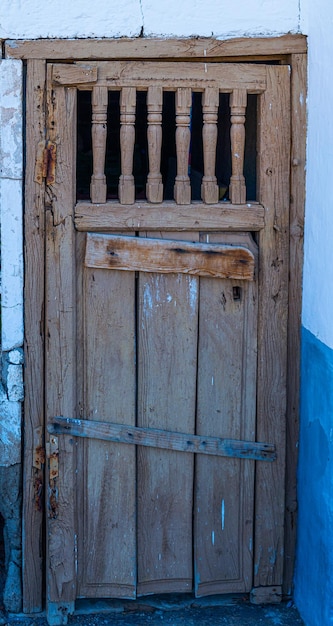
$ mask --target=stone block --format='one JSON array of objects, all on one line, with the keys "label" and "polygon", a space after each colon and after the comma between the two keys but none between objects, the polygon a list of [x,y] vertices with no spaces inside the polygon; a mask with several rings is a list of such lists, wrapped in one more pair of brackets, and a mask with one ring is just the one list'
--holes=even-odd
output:
[{"label": "stone block", "polygon": [[16,402],[23,402],[24,398],[23,369],[21,365],[15,364],[9,364],[7,371],[7,389],[8,397],[9,401]]},{"label": "stone block", "polygon": [[22,135],[22,62],[17,60],[2,60],[0,63],[0,125],[1,129],[0,152],[0,176],[3,178],[22,179],[22,156],[23,152]]},{"label": "stone block", "polygon": [[16,365],[25,363],[24,362],[24,355],[22,347],[17,349],[13,350],[8,353],[8,362],[11,364],[16,364]]},{"label": "stone block", "polygon": [[1,226],[1,263],[2,285],[2,350],[7,351],[22,346],[23,342],[23,252],[22,229],[22,181],[0,178],[0,204]]},{"label": "stone block", "polygon": [[2,387],[0,387],[0,467],[5,467],[20,463],[21,459],[21,404],[16,401],[10,401],[7,396]]}]

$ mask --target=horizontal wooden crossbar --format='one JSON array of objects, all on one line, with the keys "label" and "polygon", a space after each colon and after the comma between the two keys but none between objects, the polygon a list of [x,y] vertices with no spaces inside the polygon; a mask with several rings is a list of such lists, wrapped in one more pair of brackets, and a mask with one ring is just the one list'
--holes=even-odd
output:
[{"label": "horizontal wooden crossbar", "polygon": [[82,231],[102,232],[116,230],[129,231],[216,231],[222,230],[243,231],[258,231],[264,228],[264,207],[257,203],[247,203],[243,205],[233,205],[229,203],[222,202],[218,204],[208,205],[201,203],[193,203],[189,205],[178,205],[174,202],[164,202],[158,205],[153,205],[146,202],[140,202],[133,205],[122,205],[118,202],[112,201],[102,204],[93,204],[81,201],[75,206],[75,225],[77,230]]},{"label": "horizontal wooden crossbar", "polygon": [[87,233],[87,239],[85,261],[87,267],[95,268],[164,273],[182,273],[199,276],[252,280],[254,279],[255,260],[252,252],[244,247],[219,244],[190,243],[185,241],[166,240],[147,238],[140,238],[112,235],[95,234]]},{"label": "horizontal wooden crossbar", "polygon": [[94,62],[84,63],[77,62],[70,64],[53,64],[52,69],[52,81],[54,85],[80,85],[84,86],[96,82],[98,73],[98,84],[113,89],[132,86],[138,89],[147,89],[151,84],[158,85],[167,90],[174,90],[178,87],[188,86],[192,89],[201,91],[208,86],[218,86],[220,92],[230,92],[241,87],[251,93],[262,93],[266,87],[266,67],[254,64],[220,64],[204,62],[192,63],[189,71],[188,62],[166,62],[162,63],[158,61],[100,61],[97,66]]},{"label": "horizontal wooden crossbar", "polygon": [[48,426],[48,432],[52,434],[66,434],[78,437],[98,439],[106,441],[166,449],[170,450],[188,452],[227,457],[250,459],[260,461],[273,461],[277,458],[274,444],[220,438],[208,436],[208,437],[169,431],[159,429],[138,427],[120,424],[69,418],[57,415]]}]

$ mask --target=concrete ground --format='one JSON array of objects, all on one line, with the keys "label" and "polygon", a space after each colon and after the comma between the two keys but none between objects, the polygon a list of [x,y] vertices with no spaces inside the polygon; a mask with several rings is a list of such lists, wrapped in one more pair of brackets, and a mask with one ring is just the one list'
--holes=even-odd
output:
[{"label": "concrete ground", "polygon": [[[147,598],[132,602],[108,601],[82,601],[77,603],[76,614],[68,618],[68,626],[205,626],[305,626],[292,602],[275,605],[256,606],[249,603],[247,597],[213,598],[207,598],[198,600],[164,596],[157,598]],[[0,624],[11,626],[47,626],[45,615],[39,615],[34,616],[12,615],[0,615]]]}]

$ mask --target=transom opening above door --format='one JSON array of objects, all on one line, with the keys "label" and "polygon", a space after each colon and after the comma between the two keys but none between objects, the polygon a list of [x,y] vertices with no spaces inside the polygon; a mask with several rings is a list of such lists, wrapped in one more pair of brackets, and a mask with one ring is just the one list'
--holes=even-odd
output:
[{"label": "transom opening above door", "polygon": [[[195,199],[211,205],[228,198],[232,204],[243,204],[256,196],[256,130],[255,101],[250,97],[264,92],[266,87],[266,72],[264,66],[240,64],[236,66],[214,63],[194,63],[124,62],[118,61],[88,65],[74,64],[69,65],[55,64],[52,68],[52,81],[54,86],[77,86],[78,91],[91,91],[91,106],[87,96],[79,96],[79,117],[78,152],[79,194],[87,195],[86,175],[90,173],[90,199],[93,204],[104,204],[109,196],[116,196],[122,205],[131,205],[139,198],[159,205],[165,199],[174,199],[177,205],[188,205]],[[86,132],[85,110],[91,120],[91,144]],[[249,184],[247,189],[244,164],[246,145]],[[252,124],[246,124],[246,113],[249,100]],[[106,165],[110,169],[107,181]]]},{"label": "transom opening above door", "polygon": [[[136,95],[134,128],[135,134],[132,171],[134,178],[135,200],[142,201],[149,199],[148,177],[152,179],[150,151],[149,142],[154,142],[151,125],[155,124],[158,128],[153,131],[159,135],[159,145],[155,146],[156,156],[161,164],[159,174],[162,178],[159,199],[170,201],[174,199],[174,190],[177,167],[176,131],[177,127],[176,100],[176,92],[163,90],[162,102],[159,106],[158,118],[152,118],[153,113],[147,111],[152,106],[149,102],[148,91],[137,91]],[[188,174],[191,191],[191,202],[202,201],[202,185],[205,169],[204,142],[210,140],[210,147],[213,151],[214,165],[213,175],[217,181],[216,201],[230,201],[229,182],[232,175],[230,93],[219,93],[215,116],[216,121],[211,122],[205,109],[204,92],[192,91],[191,96],[189,124],[190,142],[188,149]],[[78,91],[77,135],[77,200],[90,200],[91,194],[90,184],[93,173],[92,91]],[[120,107],[121,103],[121,91],[108,91],[108,98],[106,116],[106,142],[104,172],[106,179],[106,200],[114,200],[119,198],[118,186],[121,173]],[[248,93],[245,120],[244,172],[247,201],[256,200],[256,158],[257,96]],[[215,145],[211,146],[211,137],[206,138],[207,130],[203,125],[212,124],[211,132]]]}]

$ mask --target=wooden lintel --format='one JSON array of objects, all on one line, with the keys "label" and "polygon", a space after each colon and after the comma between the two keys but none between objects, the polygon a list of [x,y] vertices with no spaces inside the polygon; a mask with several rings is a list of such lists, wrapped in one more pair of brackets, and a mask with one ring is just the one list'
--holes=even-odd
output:
[{"label": "wooden lintel", "polygon": [[189,205],[177,205],[173,202],[164,202],[158,206],[145,202],[140,202],[133,205],[122,205],[118,202],[108,202],[102,205],[79,202],[75,208],[75,228],[80,231],[105,232],[114,230],[127,231],[210,231],[226,230],[239,231],[259,231],[264,228],[264,207],[256,203],[250,203],[243,205],[233,205],[229,203],[221,203],[214,205],[207,205],[200,203],[196,203]]},{"label": "wooden lintel", "polygon": [[254,280],[255,260],[253,253],[245,247],[220,244],[198,243],[192,243],[184,241],[148,238],[135,238],[118,235],[94,234],[88,233],[87,238],[85,261],[86,267],[105,269],[166,273],[182,273],[191,275],[218,278],[228,278],[250,280]]},{"label": "wooden lintel", "polygon": [[250,459],[260,461],[274,461],[276,457],[274,444],[227,439],[223,439],[216,437],[207,437],[196,435],[151,428],[137,427],[121,424],[68,418],[61,416],[56,416],[48,427],[48,431],[53,434],[66,434],[78,437],[91,438],[120,443],[132,444],[178,451],[228,457]]},{"label": "wooden lintel", "polygon": [[186,59],[201,58],[221,58],[258,56],[267,57],[278,57],[295,53],[304,54],[307,50],[307,41],[306,36],[298,34],[294,35],[289,34],[278,37],[262,37],[256,38],[248,37],[220,40],[210,38],[168,39],[123,38],[117,39],[82,39],[68,40],[52,39],[30,40],[8,40],[5,44],[5,52],[6,58],[34,59],[97,59],[123,59],[136,58],[147,59],[156,58],[161,59],[182,58]]}]

